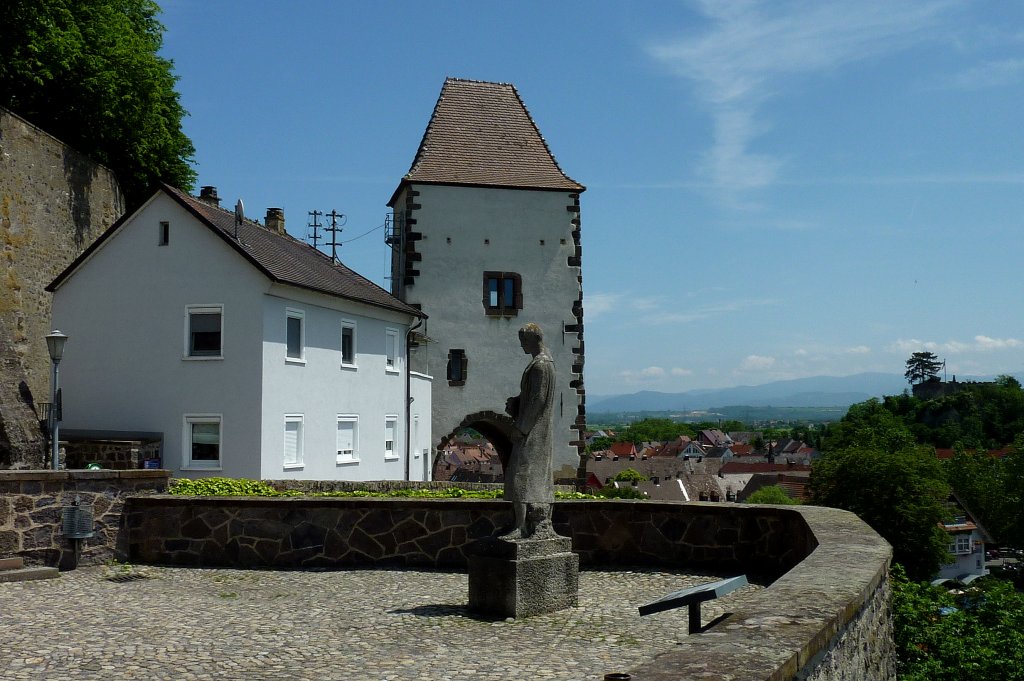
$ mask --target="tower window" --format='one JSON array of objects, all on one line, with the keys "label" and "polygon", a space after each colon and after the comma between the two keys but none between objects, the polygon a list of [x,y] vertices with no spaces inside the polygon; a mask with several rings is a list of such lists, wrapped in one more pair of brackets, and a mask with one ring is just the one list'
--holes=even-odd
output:
[{"label": "tower window", "polygon": [[511,272],[484,272],[483,279],[483,303],[486,314],[493,316],[516,316],[522,305],[521,275]]},{"label": "tower window", "polygon": [[461,386],[465,384],[468,366],[468,361],[464,349],[451,349],[448,354],[447,375],[448,382],[450,386]]}]

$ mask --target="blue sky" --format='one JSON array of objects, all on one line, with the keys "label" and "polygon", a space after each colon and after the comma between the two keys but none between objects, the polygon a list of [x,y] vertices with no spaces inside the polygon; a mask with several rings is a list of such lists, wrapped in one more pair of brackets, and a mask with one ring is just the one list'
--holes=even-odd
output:
[{"label": "blue sky", "polygon": [[189,135],[196,145],[199,183],[216,185],[225,206],[242,197],[250,216],[262,218],[268,206],[284,208],[290,233],[304,236],[308,210],[346,213],[342,261],[384,286],[387,256],[382,230],[387,200],[409,167],[445,76],[515,83],[563,169],[588,187],[582,198],[588,393],[598,395],[649,390],[678,391],[869,371],[901,372],[909,353],[927,348],[947,360],[948,371],[962,376],[1024,371],[1022,263],[1024,256],[1024,3],[941,0],[629,2],[307,2],[164,0],[165,56],[174,60]]}]

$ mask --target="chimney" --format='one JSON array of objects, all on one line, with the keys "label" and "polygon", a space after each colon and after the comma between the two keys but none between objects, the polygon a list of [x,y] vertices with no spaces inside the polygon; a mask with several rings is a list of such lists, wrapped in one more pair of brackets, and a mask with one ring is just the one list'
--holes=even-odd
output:
[{"label": "chimney", "polygon": [[219,202],[220,200],[215,186],[202,186],[200,191],[199,200],[215,207],[219,207]]},{"label": "chimney", "polygon": [[280,234],[285,234],[285,218],[283,209],[279,208],[268,208],[265,219],[265,226],[269,229]]}]

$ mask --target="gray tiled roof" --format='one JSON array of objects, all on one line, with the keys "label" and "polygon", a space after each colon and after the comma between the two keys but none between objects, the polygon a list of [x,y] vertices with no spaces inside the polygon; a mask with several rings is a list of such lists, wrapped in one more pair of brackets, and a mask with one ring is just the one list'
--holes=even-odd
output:
[{"label": "gray tiled roof", "polygon": [[[161,184],[159,188],[188,211],[264,274],[273,281],[420,317],[427,317],[421,311],[402,302],[377,285],[305,243],[285,234],[280,234],[250,220],[244,220],[238,228],[236,241],[234,213],[206,203],[166,184]],[[47,290],[52,292],[115,233],[135,212],[124,215],[102,234],[47,286]]]},{"label": "gray tiled roof", "polygon": [[279,282],[422,317],[422,312],[405,304],[377,285],[307,244],[286,234],[281,234],[249,220],[244,220],[238,229],[238,239],[235,241],[235,213],[204,202],[168,185],[163,185],[162,189],[223,238],[272,280]]},{"label": "gray tiled roof", "polygon": [[447,78],[411,167],[402,182],[415,182],[581,191],[585,188],[567,176],[560,168],[514,86],[510,84]]}]

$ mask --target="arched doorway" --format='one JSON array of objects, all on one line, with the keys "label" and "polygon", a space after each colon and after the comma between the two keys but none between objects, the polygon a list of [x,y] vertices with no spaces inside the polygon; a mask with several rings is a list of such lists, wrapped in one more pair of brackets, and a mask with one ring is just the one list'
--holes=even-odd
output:
[{"label": "arched doorway", "polygon": [[446,465],[444,458],[446,449],[451,443],[455,442],[460,434],[468,429],[474,431],[487,440],[497,453],[503,472],[507,464],[513,447],[514,422],[509,416],[488,410],[474,413],[466,416],[458,426],[441,438],[435,452],[433,468],[435,474],[432,478],[437,479],[438,466]]}]

